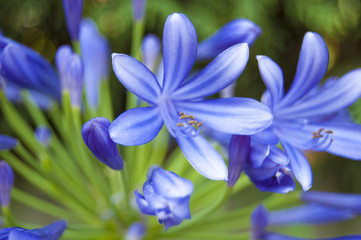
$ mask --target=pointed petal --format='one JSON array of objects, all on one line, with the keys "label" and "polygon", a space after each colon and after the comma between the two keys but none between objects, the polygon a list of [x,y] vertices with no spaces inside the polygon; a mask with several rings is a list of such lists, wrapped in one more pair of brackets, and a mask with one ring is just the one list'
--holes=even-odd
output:
[{"label": "pointed petal", "polygon": [[[44,239],[54,240],[59,239],[67,227],[67,222],[64,220],[58,220],[40,229],[39,230],[41,238]],[[31,229],[30,232],[32,231]]]},{"label": "pointed petal", "polygon": [[245,162],[249,159],[250,149],[250,140],[251,142],[250,136],[244,135],[232,135],[232,136],[229,147],[229,165],[228,180],[227,185],[233,187],[236,183],[242,173]]},{"label": "pointed petal", "polygon": [[317,94],[298,103],[289,107],[280,109],[276,111],[277,116],[284,119],[291,118],[306,118],[317,117],[332,114],[348,107],[356,101],[361,95],[361,69],[356,69],[344,75],[344,76],[337,80],[332,81],[332,86],[324,86],[319,90]]},{"label": "pointed petal", "polygon": [[67,26],[69,35],[70,35],[72,41],[77,41],[79,36],[79,32],[80,24],[82,18],[83,6],[83,0],[63,0],[64,14],[65,12]]},{"label": "pointed petal", "polygon": [[206,60],[211,59],[215,57],[223,51],[232,46],[236,44],[243,43],[247,43],[250,47],[256,39],[262,32],[259,26],[247,19],[237,19],[228,23],[221,28],[214,34],[200,43],[198,45],[197,60]]},{"label": "pointed petal", "polygon": [[202,175],[207,178],[214,180],[222,180],[226,181],[228,176],[227,167],[224,161],[221,156],[211,145],[206,139],[199,135],[200,136],[194,137],[180,137],[176,138],[179,146],[187,159],[194,168]]},{"label": "pointed petal", "polygon": [[251,215],[251,220],[250,218],[251,226],[251,234],[252,238],[250,239],[263,239],[263,236],[266,229],[268,225],[268,212],[266,208],[262,205],[258,205],[253,211]]},{"label": "pointed petal", "polygon": [[18,143],[17,139],[6,135],[1,135],[0,133],[0,150],[5,150],[14,148],[17,144]]},{"label": "pointed petal", "polygon": [[270,145],[259,142],[255,140],[252,140],[251,145],[251,150],[249,158],[249,161],[254,168],[259,168],[263,163],[263,162],[269,154],[270,152]]},{"label": "pointed petal", "polygon": [[304,155],[301,151],[287,144],[283,143],[282,144],[290,160],[290,166],[295,177],[301,185],[303,189],[303,191],[306,191],[311,188],[313,179],[311,166],[310,165],[308,161]]},{"label": "pointed petal", "polygon": [[186,78],[192,67],[195,61],[197,49],[197,35],[194,26],[184,14],[176,13],[172,13],[166,20],[163,33],[163,55],[164,69],[163,92],[171,92],[177,88]]},{"label": "pointed petal", "polygon": [[128,146],[145,144],[149,142],[155,138],[163,125],[163,121],[161,117],[158,108],[150,107],[145,107],[143,108],[137,108],[131,109],[125,112],[120,115],[113,121],[109,127],[109,133],[110,137],[115,143]]},{"label": "pointed petal", "polygon": [[266,106],[255,100],[247,98],[227,98],[223,99],[216,99],[193,102],[175,102],[176,107],[186,113],[194,116],[197,121],[202,121],[207,126],[226,133],[241,135],[250,135],[259,132],[269,126],[272,121],[272,115],[270,111]]},{"label": "pointed petal", "polygon": [[208,65],[198,74],[192,79],[174,92],[171,96],[177,99],[188,100],[205,97],[216,93],[228,86],[236,80],[240,75],[243,71],[247,63],[249,56],[249,49],[246,43],[234,45],[223,52]]},{"label": "pointed petal", "polygon": [[327,70],[328,65],[329,55],[328,50],[326,44],[320,35],[316,33],[311,32],[307,32],[304,38],[299,58],[296,74],[293,82],[291,87],[288,92],[285,96],[281,101],[278,107],[290,106],[305,95],[309,91],[321,81]]},{"label": "pointed petal", "polygon": [[271,96],[272,100],[273,106],[283,97],[284,91],[284,82],[282,69],[273,60],[266,56],[262,56],[258,55],[257,57],[259,68],[260,73],[263,80]]},{"label": "pointed petal", "polygon": [[113,69],[119,81],[130,91],[136,95],[140,98],[150,103],[155,103],[155,102],[161,91],[160,87],[153,73],[140,62],[132,57],[122,54],[118,54],[112,53]]},{"label": "pointed petal", "polygon": [[155,214],[154,210],[141,194],[136,190],[134,193],[135,195],[136,201],[140,210],[143,214],[154,215],[156,215]]}]

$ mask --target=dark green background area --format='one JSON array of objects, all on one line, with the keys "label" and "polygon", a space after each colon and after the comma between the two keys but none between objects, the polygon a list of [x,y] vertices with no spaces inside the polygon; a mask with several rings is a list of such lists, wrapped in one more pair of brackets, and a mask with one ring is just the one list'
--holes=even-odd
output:
[{"label": "dark green background area", "polygon": [[[199,41],[204,39],[228,22],[237,18],[247,18],[253,21],[261,27],[263,33],[251,49],[249,63],[237,83],[237,96],[248,97],[259,99],[265,88],[259,74],[255,56],[259,54],[269,56],[279,64],[283,70],[287,89],[290,85],[295,72],[300,48],[304,34],[308,31],[318,32],[325,40],[330,50],[330,64],[326,78],[330,76],[340,76],[355,68],[361,67],[361,1],[357,0],[225,0],[149,0],[146,12],[146,32],[155,34],[161,37],[164,23],[167,16],[174,12],[181,12],[186,14],[193,23],[197,31]],[[3,34],[33,48],[53,62],[56,50],[61,45],[70,43],[66,29],[61,0],[0,0],[0,28]],[[132,14],[130,0],[84,0],[84,16],[94,19],[98,25],[101,32],[108,38],[113,52],[130,53]],[[314,171],[314,185],[313,189],[344,192],[361,193],[361,163],[325,154],[311,154],[310,158]],[[124,89],[111,71],[111,77],[114,101],[119,113],[124,109]],[[320,229],[329,236],[339,233],[359,233],[356,228],[350,232],[349,226],[360,226],[360,220],[332,227],[332,231],[327,227]],[[361,101],[352,107],[353,116],[361,123]],[[303,231],[299,229],[292,232]],[[3,130],[3,123],[0,127]]]}]

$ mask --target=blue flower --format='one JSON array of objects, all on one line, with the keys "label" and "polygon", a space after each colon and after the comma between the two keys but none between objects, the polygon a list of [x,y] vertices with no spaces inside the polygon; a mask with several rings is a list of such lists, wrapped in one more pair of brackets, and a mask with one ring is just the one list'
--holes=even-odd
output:
[{"label": "blue flower", "polygon": [[172,172],[166,171],[160,168],[154,168],[148,180],[143,184],[143,196],[137,190],[135,193],[136,200],[140,210],[144,214],[153,215],[157,216],[160,224],[164,223],[166,229],[175,225],[179,225],[184,219],[190,219],[191,217],[189,209],[189,204],[190,196],[193,191],[193,185],[191,181],[180,177],[176,174]]},{"label": "blue flower", "polygon": [[143,223],[139,222],[134,222],[128,229],[126,235],[126,240],[142,240],[145,234],[146,228],[146,227]]},{"label": "blue flower", "polygon": [[[300,238],[291,237],[272,232],[269,232],[265,229],[269,226],[277,227],[281,226],[305,224],[308,225],[314,225],[338,222],[347,220],[355,217],[354,213],[348,210],[333,208],[317,204],[308,204],[310,205],[305,205],[282,210],[269,212],[260,204],[253,212],[251,216],[251,240],[275,240],[286,239],[295,240]],[[361,239],[359,235],[355,236],[350,236],[335,238],[329,238],[332,239]]]},{"label": "blue flower", "polygon": [[1,135],[0,133],[0,150],[6,150],[14,148],[17,144],[18,143],[17,139],[14,138],[6,135]]},{"label": "blue flower", "polygon": [[259,26],[247,19],[236,19],[226,24],[210,37],[204,40],[198,44],[197,60],[206,60],[211,59],[215,57],[228,48],[236,44],[241,43],[247,43],[250,47],[259,36],[260,36],[262,32]]},{"label": "blue flower", "polygon": [[66,221],[62,220],[58,220],[42,228],[38,229],[34,229],[30,230],[17,227],[8,228],[0,229],[0,240],[56,240],[60,238],[67,226],[67,225]]},{"label": "blue flower", "polygon": [[132,0],[133,16],[133,17],[135,21],[139,21],[143,20],[144,16],[144,14],[146,6],[147,0]]},{"label": "blue flower", "polygon": [[121,170],[123,167],[123,161],[118,151],[116,144],[109,138],[108,128],[110,124],[109,120],[103,117],[98,117],[90,120],[84,124],[81,131],[83,139],[85,143],[95,156],[102,162],[111,168],[115,170]]},{"label": "blue flower", "polygon": [[322,37],[316,33],[308,32],[304,38],[295,77],[291,87],[285,95],[284,91],[283,74],[281,69],[276,63],[266,56],[258,56],[259,70],[267,88],[262,101],[272,109],[274,120],[272,126],[255,136],[259,141],[270,144],[281,143],[290,160],[290,166],[295,177],[300,183],[304,191],[308,190],[312,185],[312,173],[310,165],[301,150],[307,150],[324,151],[356,160],[361,160],[361,126],[337,116],[361,96],[361,69],[354,70],[337,79],[333,78],[320,87],[318,85],[326,72],[328,64],[328,49]]},{"label": "blue flower", "polygon": [[56,54],[56,64],[60,77],[63,90],[69,91],[72,106],[80,108],[81,104],[82,94],[83,90],[84,74],[83,64],[81,59],[79,55],[73,52],[69,45],[64,45],[59,48]]},{"label": "blue flower", "polygon": [[63,0],[64,13],[65,13],[67,28],[72,41],[77,41],[79,37],[79,33],[80,23],[82,18],[83,4],[83,0]]},{"label": "blue flower", "polygon": [[167,18],[164,29],[163,42],[164,78],[156,79],[153,73],[141,63],[133,58],[123,54],[113,54],[113,69],[118,79],[126,88],[144,101],[148,102],[152,106],[130,109],[113,121],[109,128],[110,136],[114,142],[123,145],[140,145],[149,142],[158,134],[164,123],[170,133],[177,141],[184,154],[193,167],[205,177],[216,180],[227,180],[227,168],[221,156],[199,133],[202,124],[230,134],[248,135],[258,132],[270,125],[272,118],[268,108],[253,99],[241,98],[235,98],[206,100],[202,98],[216,93],[236,80],[245,67],[248,59],[248,44],[238,44],[231,47],[222,53],[198,74],[188,81],[185,80],[195,61],[197,48],[197,39],[196,32],[192,24],[186,16],[182,14],[174,13]]},{"label": "blue flower", "polygon": [[143,62],[146,67],[152,71],[155,72],[156,66],[158,61],[160,57],[161,48],[161,44],[160,40],[157,36],[152,34],[147,34],[144,38],[141,45],[142,55]]},{"label": "blue flower", "polygon": [[14,182],[14,174],[12,169],[9,164],[2,160],[0,160],[0,205],[3,206],[8,206],[10,202],[10,196],[11,192]]},{"label": "blue flower", "polygon": [[51,138],[51,130],[46,126],[38,126],[35,130],[35,136],[38,141],[44,146],[48,146],[49,142]]},{"label": "blue flower", "polygon": [[87,101],[90,107],[94,109],[98,106],[99,96],[100,82],[108,77],[110,56],[109,46],[107,40],[99,33],[96,25],[91,19],[86,19],[81,22],[79,41],[82,57],[84,68],[84,80],[85,90]]}]

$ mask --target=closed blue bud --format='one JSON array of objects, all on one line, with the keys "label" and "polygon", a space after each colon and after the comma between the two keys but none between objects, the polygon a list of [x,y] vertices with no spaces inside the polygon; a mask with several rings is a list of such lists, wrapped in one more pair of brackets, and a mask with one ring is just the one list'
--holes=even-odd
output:
[{"label": "closed blue bud", "polygon": [[157,62],[160,58],[161,44],[160,40],[157,36],[152,34],[147,34],[144,38],[141,45],[142,55],[143,62],[146,67],[154,72],[156,68]]},{"label": "closed blue bud", "polygon": [[1,229],[0,232],[0,240],[58,240],[66,229],[67,225],[66,221],[62,220],[58,220],[42,228],[38,229],[32,229],[30,230],[17,227],[7,228]]},{"label": "closed blue bud", "polygon": [[145,234],[146,228],[144,224],[140,222],[134,222],[128,229],[126,235],[126,240],[142,240]]},{"label": "closed blue bud", "polygon": [[114,142],[110,139],[108,129],[110,122],[107,118],[102,117],[98,117],[90,120],[82,126],[82,136],[84,141],[87,146],[96,157],[102,162],[111,168],[115,170],[121,170],[123,167],[123,161],[118,151],[117,146]]},{"label": "closed blue bud", "polygon": [[251,224],[251,238],[252,240],[256,240],[263,239],[264,232],[268,225],[268,213],[266,209],[263,205],[258,205],[254,210],[251,215],[251,220],[250,218]]},{"label": "closed blue bud", "polygon": [[80,108],[81,104],[82,95],[84,78],[84,72],[82,60],[78,54],[72,52],[70,45],[64,45],[58,49],[56,56],[56,65],[60,76],[62,88],[64,90],[69,91],[72,106]]},{"label": "closed blue bud", "polygon": [[198,44],[197,60],[206,60],[211,59],[215,57],[223,51],[232,46],[239,43],[247,43],[250,47],[262,32],[259,26],[247,19],[237,19],[228,23],[221,28],[215,33],[211,36]]},{"label": "closed blue bud", "polygon": [[229,147],[229,163],[228,180],[227,185],[232,187],[236,183],[239,178],[244,166],[245,162],[248,160],[250,151],[250,136],[242,135],[232,135],[231,141]]},{"label": "closed blue bud", "polygon": [[154,215],[158,218],[160,224],[164,223],[166,231],[170,227],[180,224],[184,219],[190,219],[191,217],[189,207],[190,196],[193,191],[193,185],[191,181],[180,177],[176,174],[159,168],[153,168],[152,172],[148,180],[143,184],[143,196],[136,190],[135,193],[136,200],[140,210],[143,214]]},{"label": "closed blue bud", "polygon": [[45,126],[40,126],[35,129],[35,135],[36,139],[43,145],[47,147],[51,138],[51,132],[49,128]]},{"label": "closed blue bud", "polygon": [[146,8],[146,4],[147,0],[132,0],[133,16],[133,17],[135,21],[139,21],[143,20],[144,16],[145,8]]},{"label": "closed blue bud", "polygon": [[99,96],[100,82],[108,77],[109,70],[110,54],[109,46],[107,41],[98,31],[96,24],[90,19],[82,20],[79,39],[80,45],[84,67],[84,72],[85,90],[88,103],[90,107],[94,109],[98,106]]},{"label": "closed blue bud", "polygon": [[14,138],[9,136],[3,135],[0,134],[0,150],[6,150],[14,148],[17,144],[18,140]]},{"label": "closed blue bud", "polygon": [[63,0],[63,4],[66,20],[68,31],[72,41],[77,41],[79,37],[79,30],[82,17],[83,5],[83,0]]},{"label": "closed blue bud", "polygon": [[48,95],[60,101],[60,82],[55,71],[49,62],[43,57],[28,47],[15,43],[9,43],[3,50],[0,59],[1,75],[8,81],[12,82],[20,87],[35,90]]},{"label": "closed blue bud", "polygon": [[10,202],[10,195],[14,182],[14,174],[12,169],[9,164],[2,160],[0,160],[0,205],[3,206],[8,206]]}]

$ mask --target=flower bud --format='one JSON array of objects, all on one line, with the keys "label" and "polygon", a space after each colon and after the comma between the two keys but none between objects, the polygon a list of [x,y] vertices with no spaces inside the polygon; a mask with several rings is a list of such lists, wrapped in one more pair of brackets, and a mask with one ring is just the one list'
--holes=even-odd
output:
[{"label": "flower bud", "polygon": [[72,41],[77,41],[79,37],[79,33],[80,23],[82,18],[83,4],[83,0],[63,0],[64,14],[65,12],[66,21],[69,34]]},{"label": "flower bud", "polygon": [[12,169],[9,164],[2,160],[0,160],[0,203],[1,207],[8,206],[10,202],[10,196],[11,192],[14,182],[14,174]]},{"label": "flower bud", "polygon": [[87,146],[96,157],[102,162],[111,168],[115,170],[121,170],[123,167],[123,161],[118,151],[117,146],[110,138],[109,135],[108,128],[110,124],[109,120],[103,117],[98,117],[90,120],[82,126],[82,136],[84,141]]},{"label": "flower bud", "polygon": [[51,132],[49,128],[45,126],[40,126],[35,129],[35,136],[38,141],[44,146],[48,146],[49,142],[51,138]]},{"label": "flower bud", "polygon": [[144,12],[146,7],[146,4],[147,0],[132,0],[133,16],[133,17],[135,21],[139,21],[143,20],[144,16]]},{"label": "flower bud", "polygon": [[233,187],[239,178],[242,171],[245,163],[249,157],[250,147],[250,136],[242,135],[232,135],[231,141],[229,147],[229,163],[228,180],[227,185],[231,187]]},{"label": "flower bud", "polygon": [[143,214],[153,215],[157,217],[160,223],[164,223],[166,231],[170,227],[180,224],[184,219],[191,219],[189,205],[190,196],[193,191],[193,185],[191,181],[180,177],[176,174],[159,168],[153,168],[152,172],[148,180],[143,184],[143,196],[137,191],[135,191],[135,195],[138,206],[140,210]]},{"label": "flower bud", "polygon": [[126,240],[142,240],[145,234],[146,228],[144,224],[140,222],[134,222],[128,229],[126,235]]},{"label": "flower bud", "polygon": [[142,55],[144,65],[146,65],[148,69],[152,70],[154,72],[156,67],[157,61],[160,56],[161,47],[161,43],[159,38],[155,35],[151,34],[147,34],[144,38],[141,45]]}]

